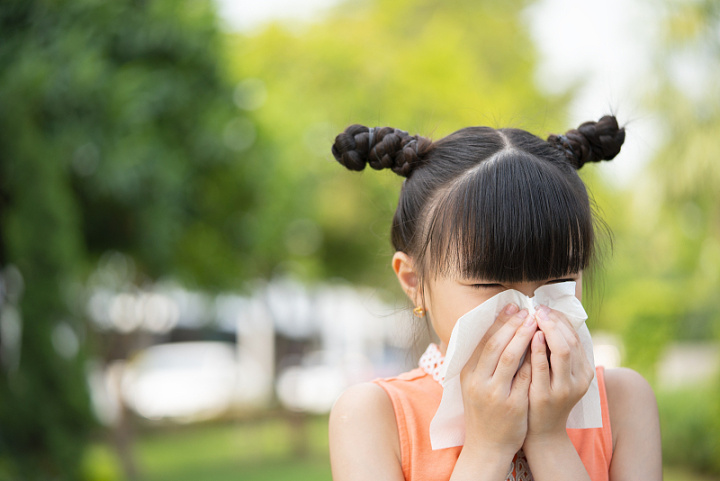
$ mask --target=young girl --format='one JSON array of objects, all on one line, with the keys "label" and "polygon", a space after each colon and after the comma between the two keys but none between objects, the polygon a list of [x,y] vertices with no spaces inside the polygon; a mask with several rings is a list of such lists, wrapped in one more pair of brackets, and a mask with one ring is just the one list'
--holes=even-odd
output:
[{"label": "young girl", "polygon": [[[576,281],[576,298],[581,299],[582,272],[590,265],[594,250],[593,216],[585,186],[576,171],[586,163],[613,159],[618,153],[626,135],[614,117],[607,116],[545,141],[519,129],[464,128],[436,142],[389,127],[373,128],[353,124],[337,137],[332,149],[335,158],[349,170],[389,169],[405,178],[392,226],[393,267],[401,286],[415,306],[415,316],[427,316],[441,343],[429,346],[418,368],[397,377],[353,386],[337,400],[330,417],[330,454],[334,480],[538,480],[657,480],[662,479],[659,424],[655,396],[642,376],[628,369],[592,369],[575,330],[561,312],[543,306],[532,315],[514,304],[505,305],[460,374],[466,438],[462,446],[432,450],[428,428],[444,394],[439,373],[453,328],[460,317],[502,291],[513,289],[531,297],[538,287],[570,280]],[[602,413],[602,428],[566,429],[569,413],[586,392],[596,377]]]}]

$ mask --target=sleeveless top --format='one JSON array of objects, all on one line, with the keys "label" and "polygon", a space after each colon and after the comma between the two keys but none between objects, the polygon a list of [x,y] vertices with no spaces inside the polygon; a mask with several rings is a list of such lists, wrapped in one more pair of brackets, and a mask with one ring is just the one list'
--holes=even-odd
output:
[{"label": "sleeveless top", "polygon": [[[438,375],[442,360],[442,356],[433,344],[421,359],[420,367],[392,378],[380,379],[373,381],[385,390],[391,401],[394,409],[400,444],[402,469],[406,481],[440,481],[449,479],[461,451],[461,446],[432,451],[429,432],[430,423],[438,408],[442,397],[442,388]],[[580,457],[592,481],[608,481],[612,450],[612,437],[604,379],[604,367],[597,367],[596,372],[601,402],[603,427],[587,429],[567,429],[568,435]],[[507,481],[533,480],[522,449],[514,458],[507,477]]]}]

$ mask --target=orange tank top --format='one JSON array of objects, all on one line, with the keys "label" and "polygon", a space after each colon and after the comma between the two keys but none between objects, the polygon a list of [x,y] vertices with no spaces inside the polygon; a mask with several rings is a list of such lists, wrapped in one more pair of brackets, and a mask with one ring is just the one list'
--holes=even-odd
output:
[{"label": "orange tank top", "polygon": [[[432,450],[430,442],[429,429],[430,423],[439,406],[442,396],[442,386],[420,367],[393,378],[381,379],[373,381],[386,391],[394,408],[400,443],[403,475],[407,481],[434,481],[449,480],[462,448],[461,446],[437,450]],[[567,429],[568,434],[584,465],[592,481],[608,481],[612,450],[612,437],[604,379],[604,369],[597,366],[596,371],[601,402],[603,427],[588,429]],[[526,471],[528,466],[516,457],[513,464],[514,468],[508,479],[532,479],[528,473],[515,472],[515,469]]]}]

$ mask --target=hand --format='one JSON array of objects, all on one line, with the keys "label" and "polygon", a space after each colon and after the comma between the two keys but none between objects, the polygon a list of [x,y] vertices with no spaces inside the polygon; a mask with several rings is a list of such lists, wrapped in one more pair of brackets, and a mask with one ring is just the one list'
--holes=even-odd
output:
[{"label": "hand", "polygon": [[595,375],[594,371],[588,361],[577,333],[564,315],[545,306],[541,306],[535,313],[539,330],[534,334],[531,344],[531,358],[532,374],[529,392],[529,407],[528,430],[526,444],[559,436],[566,436],[566,425],[569,414],[572,409],[587,391]]},{"label": "hand", "polygon": [[482,449],[512,457],[522,445],[528,429],[528,394],[531,373],[530,356],[527,357],[518,371],[518,366],[532,339],[537,330],[537,324],[535,318],[529,315],[527,310],[518,311],[517,305],[509,304],[499,315],[481,341],[461,373],[461,382],[465,414],[466,436],[465,447]]}]

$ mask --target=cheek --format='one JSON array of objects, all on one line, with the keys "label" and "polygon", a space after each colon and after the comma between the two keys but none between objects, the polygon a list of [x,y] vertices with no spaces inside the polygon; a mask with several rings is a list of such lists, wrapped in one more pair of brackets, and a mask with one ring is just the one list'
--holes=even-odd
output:
[{"label": "cheek", "polygon": [[430,314],[433,327],[439,338],[447,343],[457,320],[465,314],[484,302],[485,298],[472,293],[454,292],[450,292],[432,299],[429,305]]}]

